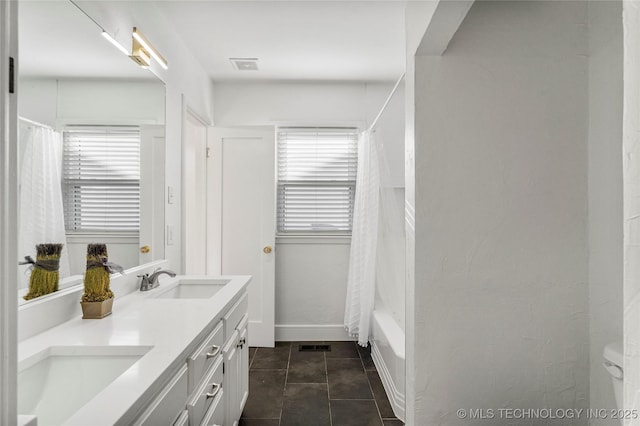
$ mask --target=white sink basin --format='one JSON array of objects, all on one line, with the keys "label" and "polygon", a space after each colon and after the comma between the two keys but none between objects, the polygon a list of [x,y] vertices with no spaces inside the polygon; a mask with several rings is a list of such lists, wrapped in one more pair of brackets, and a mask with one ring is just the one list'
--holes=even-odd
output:
[{"label": "white sink basin", "polygon": [[38,425],[60,425],[111,383],[124,373],[152,348],[151,346],[57,346],[50,347],[20,363],[18,377],[18,414],[36,415]]},{"label": "white sink basin", "polygon": [[155,297],[159,298],[188,299],[204,299],[212,297],[214,295],[227,284],[231,281],[227,279],[203,278],[192,278],[194,279],[183,278],[178,281],[177,285],[173,286],[166,290],[161,290],[161,293]]}]

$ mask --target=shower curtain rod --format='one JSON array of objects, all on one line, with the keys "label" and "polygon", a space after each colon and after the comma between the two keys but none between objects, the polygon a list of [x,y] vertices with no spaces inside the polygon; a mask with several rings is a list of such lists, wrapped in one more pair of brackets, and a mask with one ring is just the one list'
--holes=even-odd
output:
[{"label": "shower curtain rod", "polygon": [[397,81],[395,85],[387,98],[380,111],[367,131],[371,132],[374,128],[390,102],[392,98],[405,76],[404,72]]},{"label": "shower curtain rod", "polygon": [[43,124],[23,117],[17,117],[22,121],[31,124],[41,127],[51,130],[55,130],[54,128],[48,125]]}]

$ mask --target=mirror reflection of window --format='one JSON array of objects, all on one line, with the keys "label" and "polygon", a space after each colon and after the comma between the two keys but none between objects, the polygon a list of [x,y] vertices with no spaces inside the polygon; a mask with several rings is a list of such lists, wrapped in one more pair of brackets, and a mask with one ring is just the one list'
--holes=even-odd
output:
[{"label": "mirror reflection of window", "polygon": [[138,235],[140,227],[140,126],[67,126],[63,133],[64,148],[62,182],[64,206],[65,226],[67,233],[75,233],[90,232],[94,234],[107,234],[121,232]]}]

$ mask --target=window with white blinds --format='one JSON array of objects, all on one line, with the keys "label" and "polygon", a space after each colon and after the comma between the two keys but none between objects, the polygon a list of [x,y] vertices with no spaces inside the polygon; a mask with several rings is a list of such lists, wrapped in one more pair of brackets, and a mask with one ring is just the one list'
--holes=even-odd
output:
[{"label": "window with white blinds", "polygon": [[63,133],[64,146],[63,153],[63,190],[65,221],[67,231],[74,232],[139,232],[140,224],[140,131],[138,126],[67,126]]},{"label": "window with white blinds", "polygon": [[356,128],[278,128],[278,177],[277,212],[278,230],[279,234],[294,233],[351,233],[352,226],[357,164],[357,148],[358,134]]}]

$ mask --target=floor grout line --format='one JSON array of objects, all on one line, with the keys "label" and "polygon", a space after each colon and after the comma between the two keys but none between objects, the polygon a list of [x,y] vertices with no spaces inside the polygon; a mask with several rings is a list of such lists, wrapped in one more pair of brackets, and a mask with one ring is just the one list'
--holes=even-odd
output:
[{"label": "floor grout line", "polygon": [[254,368],[250,370],[253,371],[285,371],[288,369],[284,368]]},{"label": "floor grout line", "polygon": [[370,398],[333,398],[332,401],[372,401],[376,399]]},{"label": "floor grout line", "polygon": [[288,374],[290,365],[292,346],[293,346],[292,342],[289,342],[289,351],[287,359],[287,363],[285,373],[285,379],[284,383],[283,392],[282,405],[280,409],[280,416],[278,424],[278,426],[281,426],[284,407],[284,405],[286,397],[286,393]]},{"label": "floor grout line", "polygon": [[364,372],[367,379],[367,384],[368,382],[369,386],[377,412],[378,412],[378,416],[381,422],[381,425],[385,424],[384,423],[375,393],[374,394],[372,383],[371,385],[371,380],[369,379],[369,375],[364,364],[364,360],[362,358],[362,354],[358,348],[358,351]]},{"label": "floor grout line", "polygon": [[328,380],[328,372],[327,359],[326,352],[323,352],[323,356],[325,369],[325,375],[327,382],[327,394],[328,400],[329,418],[329,422],[330,426],[333,426],[333,422],[331,406],[330,388]]},{"label": "floor grout line", "polygon": [[259,348],[256,347],[252,357],[251,358],[249,364],[249,369],[251,369],[251,366],[257,354]]}]

